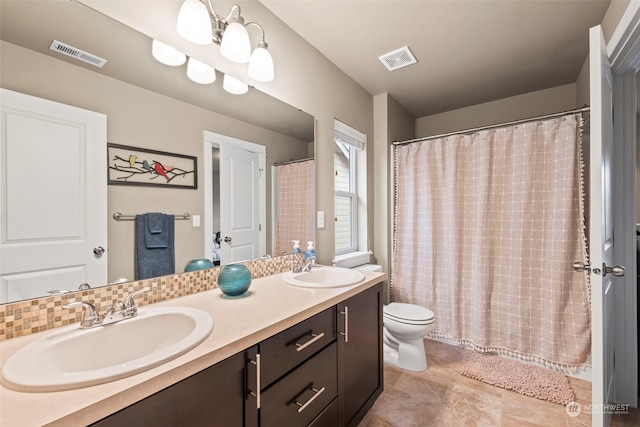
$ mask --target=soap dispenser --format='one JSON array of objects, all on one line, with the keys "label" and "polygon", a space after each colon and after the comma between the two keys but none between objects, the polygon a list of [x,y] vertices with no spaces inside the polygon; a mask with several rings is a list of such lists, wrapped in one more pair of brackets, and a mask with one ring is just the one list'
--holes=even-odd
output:
[{"label": "soap dispenser", "polygon": [[304,254],[304,260],[306,261],[307,259],[312,257],[314,260],[315,261],[316,256],[316,252],[313,245],[313,241],[308,241],[307,243],[308,245]]},{"label": "soap dispenser", "polygon": [[300,241],[298,240],[292,240],[293,244],[293,249],[292,253],[295,254],[297,254],[301,252],[300,246],[299,245]]}]

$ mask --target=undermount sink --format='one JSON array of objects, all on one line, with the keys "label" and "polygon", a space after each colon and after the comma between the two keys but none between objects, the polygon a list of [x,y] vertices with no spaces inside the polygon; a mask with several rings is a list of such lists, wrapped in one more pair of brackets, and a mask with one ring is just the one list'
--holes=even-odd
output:
[{"label": "undermount sink", "polygon": [[309,271],[299,273],[285,272],[282,276],[283,281],[289,285],[310,288],[329,288],[351,286],[362,282],[365,277],[362,271],[338,267],[319,266],[313,268]]},{"label": "undermount sink", "polygon": [[21,391],[54,391],[78,388],[107,382],[122,378],[150,369],[175,358],[191,350],[207,338],[213,330],[213,320],[209,314],[199,309],[176,307],[139,308],[137,317],[89,329],[81,329],[75,324],[48,335],[23,347],[11,356],[2,368],[2,376],[6,385],[10,388]]}]

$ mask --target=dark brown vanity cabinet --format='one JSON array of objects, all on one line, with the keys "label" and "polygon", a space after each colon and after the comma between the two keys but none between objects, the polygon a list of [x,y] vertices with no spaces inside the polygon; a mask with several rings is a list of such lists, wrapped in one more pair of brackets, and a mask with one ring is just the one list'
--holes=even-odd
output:
[{"label": "dark brown vanity cabinet", "polygon": [[299,426],[328,427],[356,425],[368,410],[382,390],[382,320],[381,301],[382,285],[378,284],[259,343],[250,348],[177,383],[94,424],[101,427],[129,425],[144,426],[200,426],[295,427]]},{"label": "dark brown vanity cabinet", "polygon": [[382,313],[382,284],[378,284],[354,296],[338,305],[338,327],[339,331],[338,344],[338,392],[339,426],[354,426],[359,423],[381,393],[383,389]]},{"label": "dark brown vanity cabinet", "polygon": [[180,427],[195,426],[257,426],[257,413],[255,409],[255,399],[246,388],[246,379],[251,375],[247,373],[247,367],[252,366],[248,361],[250,350],[235,355],[173,385],[152,395],[93,424],[100,427],[111,426],[134,426],[138,427],[155,426]]}]

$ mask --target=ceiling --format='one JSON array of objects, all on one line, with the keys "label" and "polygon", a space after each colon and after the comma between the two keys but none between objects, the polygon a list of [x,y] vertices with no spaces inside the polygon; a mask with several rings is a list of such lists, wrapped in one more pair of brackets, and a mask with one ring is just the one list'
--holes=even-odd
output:
[{"label": "ceiling", "polygon": [[[602,22],[610,1],[588,0],[367,0],[360,1],[310,0],[259,0],[270,10],[373,96],[387,92],[416,118],[575,82],[588,54],[588,29]],[[381,55],[407,45],[418,60],[417,64],[389,72],[377,58]]]},{"label": "ceiling", "polygon": [[[589,28],[602,22],[610,1],[589,0],[258,0],[266,7],[373,96],[387,92],[416,118],[575,82],[587,56]],[[99,72],[150,90],[307,141],[313,139],[313,121],[307,115],[253,89],[248,94],[238,97],[222,91],[220,82],[205,89],[189,81],[183,72],[159,65],[149,54],[150,42],[149,34],[158,34],[170,41],[169,35],[161,32],[173,31],[173,22],[182,1],[176,0],[156,2],[151,15],[145,1],[78,0],[97,9],[108,9],[110,18],[74,1],[28,1],[0,0],[0,36],[7,41],[78,65],[77,61],[49,51],[50,40],[57,39],[109,59],[109,65]],[[417,64],[391,72],[378,60],[378,56],[408,45],[418,60]],[[300,127],[298,115],[303,115],[311,126]],[[280,111],[285,120],[273,120],[273,111]],[[187,53],[195,46],[174,45]],[[203,58],[217,53],[216,49],[206,49]],[[148,31],[134,30],[136,20]],[[212,0],[215,5],[226,4],[221,0]]]}]

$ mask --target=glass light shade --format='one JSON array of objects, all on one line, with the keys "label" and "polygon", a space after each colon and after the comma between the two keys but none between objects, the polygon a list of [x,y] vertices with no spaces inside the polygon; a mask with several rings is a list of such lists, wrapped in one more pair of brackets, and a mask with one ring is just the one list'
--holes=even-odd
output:
[{"label": "glass light shade", "polygon": [[204,3],[198,0],[185,0],[180,9],[178,17],[176,29],[178,34],[185,39],[193,43],[201,45],[207,45],[212,43],[212,23],[207,8]]},{"label": "glass light shade", "polygon": [[273,60],[268,50],[262,47],[258,47],[253,52],[248,67],[248,75],[256,81],[265,82],[271,82],[274,78],[274,67]]},{"label": "glass light shade", "polygon": [[249,61],[251,54],[251,49],[249,36],[245,26],[237,22],[231,22],[224,31],[220,48],[220,53],[227,59],[233,62],[240,63],[246,63]]},{"label": "glass light shade", "polygon": [[216,79],[216,73],[214,68],[192,57],[189,60],[187,68],[187,76],[193,81],[200,84],[208,84],[213,83]]},{"label": "glass light shade", "polygon": [[229,93],[238,95],[246,93],[248,90],[248,85],[233,77],[229,75],[225,74],[223,81],[223,89]]},{"label": "glass light shade", "polygon": [[178,66],[183,64],[186,60],[186,55],[172,47],[154,39],[152,43],[152,54],[155,59],[160,62],[166,65],[173,66]]}]

